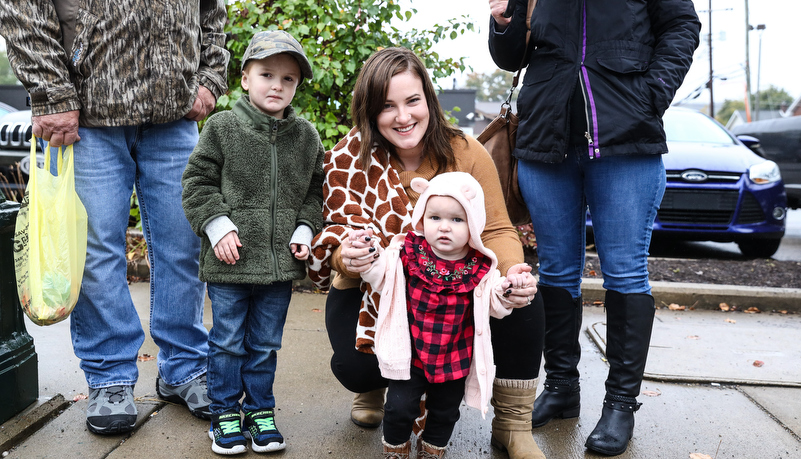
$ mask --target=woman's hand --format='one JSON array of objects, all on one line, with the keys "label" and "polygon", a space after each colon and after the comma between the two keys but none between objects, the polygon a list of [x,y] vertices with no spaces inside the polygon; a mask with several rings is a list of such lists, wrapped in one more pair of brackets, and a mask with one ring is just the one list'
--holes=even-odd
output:
[{"label": "woman's hand", "polygon": [[507,272],[507,282],[503,296],[507,302],[512,303],[514,307],[522,307],[528,305],[533,299],[537,291],[535,278],[531,273],[532,269],[531,266],[525,263],[521,263],[510,267]]},{"label": "woman's hand", "polygon": [[491,12],[491,14],[495,20],[497,25],[496,29],[498,32],[502,32],[508,26],[511,21],[511,17],[509,18],[503,17],[503,14],[507,8],[508,0],[489,0],[489,4]]},{"label": "woman's hand", "polygon": [[379,255],[376,247],[378,238],[374,238],[372,229],[351,231],[348,236],[342,243],[342,249],[340,253],[342,258],[342,262],[349,271],[355,273],[361,273],[369,270],[371,264]]}]

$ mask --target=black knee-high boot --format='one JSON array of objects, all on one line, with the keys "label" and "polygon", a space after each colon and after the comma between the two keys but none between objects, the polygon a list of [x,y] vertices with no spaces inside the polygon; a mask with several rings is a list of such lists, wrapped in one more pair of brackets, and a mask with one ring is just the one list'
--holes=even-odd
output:
[{"label": "black knee-high boot", "polygon": [[580,409],[579,374],[577,367],[581,354],[579,340],[582,318],[582,298],[575,298],[565,289],[540,285],[539,289],[543,298],[545,314],[545,330],[544,351],[546,378],[544,385],[544,390],[534,403],[532,415],[532,427],[541,427],[554,418],[573,418],[579,416]]},{"label": "black knee-high boot", "polygon": [[607,358],[610,367],[606,385],[606,395],[603,405],[601,418],[584,445],[589,449],[607,455],[619,455],[625,451],[633,434],[634,422],[634,412],[638,410],[641,404],[637,402],[635,397],[639,394],[646,363],[655,312],[653,296],[646,294],[624,294],[614,291],[607,291],[605,304],[607,316]]}]

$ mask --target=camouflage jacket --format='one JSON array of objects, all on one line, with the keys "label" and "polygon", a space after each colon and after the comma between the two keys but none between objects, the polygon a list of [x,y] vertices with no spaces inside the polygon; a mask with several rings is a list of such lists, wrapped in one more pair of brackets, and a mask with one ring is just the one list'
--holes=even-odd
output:
[{"label": "camouflage jacket", "polygon": [[223,0],[173,0],[165,2],[138,0],[3,0],[0,4],[0,33],[5,37],[11,66],[30,94],[33,116],[80,110],[80,125],[89,127],[134,125],[175,121],[189,112],[197,95],[198,85],[206,86],[217,98],[227,90],[226,70],[229,54],[225,47],[224,25],[227,17]]}]

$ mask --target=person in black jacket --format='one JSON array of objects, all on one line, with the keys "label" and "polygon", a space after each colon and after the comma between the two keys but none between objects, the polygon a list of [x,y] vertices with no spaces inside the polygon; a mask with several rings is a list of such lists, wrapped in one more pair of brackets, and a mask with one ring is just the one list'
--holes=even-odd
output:
[{"label": "person in black jacket", "polygon": [[[606,291],[608,375],[601,419],[584,445],[591,450],[612,456],[624,453],[633,434],[634,417],[648,350],[655,309],[647,272],[647,257],[654,218],[664,192],[665,172],[661,155],[668,152],[661,119],[690,66],[699,39],[700,25],[691,0],[539,0],[528,25],[524,0],[517,1],[511,18],[503,18],[507,0],[489,0],[491,11],[489,49],[499,68],[515,72],[522,64],[527,67],[517,105],[520,121],[514,154],[519,160],[519,186],[533,220],[539,253],[539,288],[545,301],[546,323],[545,350],[546,388],[533,405],[532,426],[541,427],[554,418],[578,417],[580,408],[578,360],[582,307],[580,284],[584,263],[586,213],[589,208]],[[531,28],[530,47],[526,48],[527,25]]]}]

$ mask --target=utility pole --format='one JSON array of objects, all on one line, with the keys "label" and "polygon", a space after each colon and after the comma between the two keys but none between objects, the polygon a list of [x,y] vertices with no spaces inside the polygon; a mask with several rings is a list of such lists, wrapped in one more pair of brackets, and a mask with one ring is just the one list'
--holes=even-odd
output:
[{"label": "utility pole", "polygon": [[760,91],[761,64],[762,35],[762,32],[765,30],[766,26],[765,24],[758,24],[755,29],[759,31],[759,43],[758,64],[757,75],[756,96],[754,102],[755,109],[754,110],[754,121],[758,121],[759,117],[760,101],[761,96]]},{"label": "utility pole", "polygon": [[714,118],[715,114],[714,106],[713,85],[713,71],[712,48],[712,0],[709,0],[708,17],[708,37],[709,59],[709,74],[708,87],[710,99],[710,117]]},{"label": "utility pole", "polygon": [[751,79],[750,72],[749,49],[749,36],[751,27],[749,21],[749,15],[748,0],[745,0],[745,29],[746,33],[745,40],[745,65],[746,87],[746,112],[747,122],[751,122],[751,102],[752,98],[751,93]]}]

